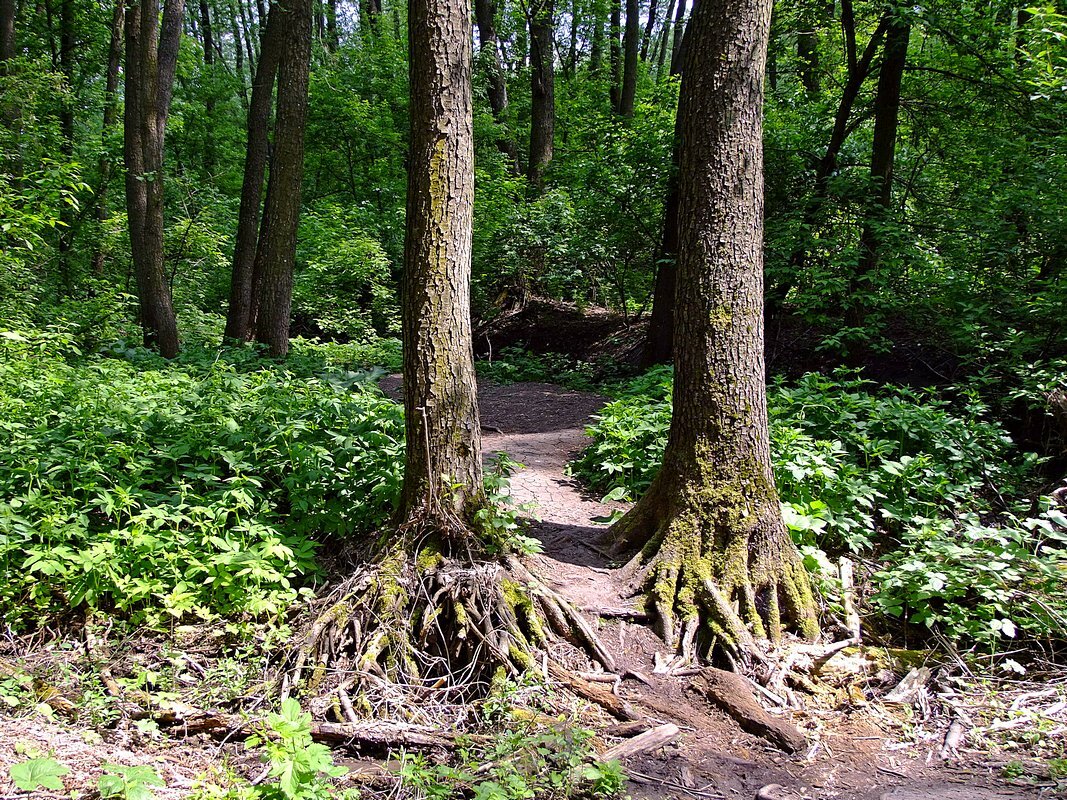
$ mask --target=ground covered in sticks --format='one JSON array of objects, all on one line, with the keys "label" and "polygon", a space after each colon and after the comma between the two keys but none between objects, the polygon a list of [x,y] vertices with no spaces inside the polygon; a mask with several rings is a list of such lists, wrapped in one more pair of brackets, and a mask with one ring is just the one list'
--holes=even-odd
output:
[{"label": "ground covered in sticks", "polygon": [[[597,540],[617,506],[589,497],[566,473],[566,462],[585,445],[584,427],[605,399],[547,384],[481,385],[483,444],[486,456],[503,451],[524,466],[511,477],[514,500],[532,505],[530,531],[544,551],[525,558],[526,567],[583,614],[608,649],[609,670],[588,661],[578,650],[561,645],[541,666],[552,688],[517,682],[497,702],[510,708],[465,704],[425,686],[423,707],[413,710],[382,689],[368,709],[340,709],[337,691],[305,701],[314,716],[313,737],[333,748],[335,763],[349,769],[330,792],[357,786],[364,797],[427,796],[425,773],[465,758],[470,780],[454,782],[458,794],[511,798],[506,786],[487,794],[479,776],[500,775],[500,764],[524,759],[501,744],[511,730],[543,731],[511,743],[561,749],[589,730],[588,759],[618,757],[629,780],[621,791],[633,798],[840,798],[902,800],[1055,797],[1067,792],[1067,674],[1028,675],[1026,681],[996,682],[948,656],[886,648],[869,633],[862,646],[833,649],[834,629],[829,625],[825,643],[785,645],[751,679],[678,663],[649,630]],[[159,799],[205,795],[206,787],[270,780],[258,754],[245,745],[277,691],[270,654],[301,634],[225,626],[177,627],[167,635],[119,632],[102,619],[0,642],[0,798],[92,796],[107,764],[152,767],[165,785],[148,787]],[[68,767],[60,790],[22,791],[8,779],[8,766],[46,755]],[[374,722],[346,726],[344,710],[374,717]],[[386,378],[382,388],[395,394],[398,381]]]}]

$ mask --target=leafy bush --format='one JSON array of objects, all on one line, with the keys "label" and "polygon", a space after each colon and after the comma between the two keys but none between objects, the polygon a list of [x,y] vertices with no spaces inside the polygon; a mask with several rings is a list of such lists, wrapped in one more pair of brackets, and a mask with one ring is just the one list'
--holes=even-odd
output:
[{"label": "leafy bush", "polygon": [[[972,399],[960,410],[928,393],[893,386],[874,390],[873,384],[843,371],[830,378],[808,373],[791,387],[779,382],[770,387],[768,398],[775,477],[790,528],[827,546],[869,547],[876,526],[900,529],[909,521],[936,515],[943,509],[963,503],[982,509],[990,505],[981,499],[995,491],[1005,494],[1018,492],[1034,460],[1016,453],[1001,427],[985,419],[983,407]],[[639,494],[647,488],[658,469],[669,430],[672,377],[668,368],[658,368],[626,386],[621,398],[606,406],[589,432],[594,441],[572,468],[596,488]]]},{"label": "leafy bush", "polygon": [[343,536],[371,529],[386,518],[397,496],[401,477],[402,427],[401,410],[358,374],[315,366],[309,354],[295,359],[293,367],[263,366],[250,351],[191,351],[172,364],[139,349],[118,349],[117,358],[81,357],[69,333],[4,333],[0,378],[0,612],[5,622],[25,626],[35,614],[85,606],[119,610],[136,619],[158,620],[160,615],[275,614],[296,597],[298,583],[314,574],[314,537]]},{"label": "leafy bush", "polygon": [[964,638],[992,646],[1004,638],[1064,639],[1067,635],[1067,606],[1064,602],[1067,578],[1067,516],[1058,509],[1046,507],[1038,516],[1022,519],[1009,515],[996,526],[983,524],[977,514],[964,514],[959,520],[939,519],[908,529],[900,548],[887,555],[883,570],[873,575],[879,591],[873,597],[884,613],[943,630],[950,639]]},{"label": "leafy bush", "polygon": [[[1067,637],[1067,606],[1061,599],[1067,586],[1067,517],[1052,507],[1035,517],[1004,512],[1005,498],[1021,496],[1037,459],[1016,450],[1000,426],[986,418],[986,409],[971,396],[960,407],[928,393],[892,386],[879,387],[843,371],[830,378],[808,373],[793,385],[774,383],[768,397],[774,470],[786,522],[812,569],[828,565],[823,548],[867,551],[877,545],[885,554],[883,568],[874,577],[877,603],[886,613],[944,631],[951,638],[987,643],[1022,631],[1030,636]],[[660,367],[625,386],[619,399],[605,407],[589,431],[594,441],[571,466],[587,482],[618,497],[639,494],[650,485],[662,458],[670,423],[672,378],[670,369]]]}]

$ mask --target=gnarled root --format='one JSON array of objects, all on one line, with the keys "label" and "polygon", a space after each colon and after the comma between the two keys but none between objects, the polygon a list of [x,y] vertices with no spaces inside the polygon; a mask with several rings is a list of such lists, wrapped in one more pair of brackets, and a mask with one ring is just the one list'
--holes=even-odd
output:
[{"label": "gnarled root", "polygon": [[512,676],[539,665],[550,644],[564,638],[611,672],[615,664],[590,623],[559,595],[534,576],[515,556],[499,560],[444,556],[437,547],[424,544],[420,547],[396,547],[363,568],[330,595],[326,606],[292,651],[277,686],[283,698],[297,691],[328,700],[327,712],[341,721],[355,721],[375,712],[415,722],[422,720],[429,700],[450,703],[485,693],[500,670]]},{"label": "gnarled root", "polygon": [[[616,543],[624,546],[644,541],[644,548],[625,566],[635,595],[644,594],[656,633],[687,663],[699,655],[709,659],[718,654],[730,667],[763,659],[758,640],[779,641],[784,628],[790,627],[807,637],[814,637],[818,631],[810,581],[786,534],[774,529],[774,518],[753,520],[746,535],[726,537],[715,529],[714,518],[702,520],[694,510],[674,515],[649,513],[650,503],[616,525],[620,526],[612,532]],[[657,523],[657,516],[668,518]]]}]

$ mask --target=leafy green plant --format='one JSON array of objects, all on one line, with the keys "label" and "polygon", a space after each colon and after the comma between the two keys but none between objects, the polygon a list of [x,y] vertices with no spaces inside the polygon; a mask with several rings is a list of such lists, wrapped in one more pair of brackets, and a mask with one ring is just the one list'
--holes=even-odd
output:
[{"label": "leafy green plant", "polygon": [[19,789],[28,792],[34,792],[40,788],[61,792],[64,788],[61,777],[69,773],[69,769],[51,758],[34,758],[11,766],[8,772],[12,781]]},{"label": "leafy green plant", "polygon": [[533,515],[536,507],[534,503],[516,503],[510,491],[510,476],[524,465],[514,460],[505,452],[501,451],[493,456],[490,468],[485,470],[483,479],[486,493],[486,504],[475,513],[475,523],[480,528],[483,538],[491,552],[517,552],[530,554],[541,552],[541,544],[537,539],[524,535],[525,526],[521,517]]},{"label": "leafy green plant", "polygon": [[164,787],[165,783],[157,771],[152,767],[140,765],[134,766],[125,766],[106,762],[103,766],[105,773],[98,779],[97,788],[102,800],[154,800],[155,794],[151,787]]},{"label": "leafy green plant", "polygon": [[40,613],[80,606],[111,609],[148,621],[220,614],[277,615],[297,597],[298,586],[314,577],[316,542],[371,529],[390,513],[401,480],[402,428],[400,407],[383,397],[367,376],[330,367],[306,353],[284,367],[260,361],[253,353],[191,350],[173,364],[135,348],[114,349],[109,357],[82,356],[68,333],[13,332],[0,343],[5,355],[0,370],[0,554],[0,612],[7,621],[21,626]]},{"label": "leafy green plant", "polygon": [[269,715],[266,725],[269,733],[252,737],[247,742],[249,747],[263,746],[265,760],[269,766],[269,775],[277,781],[273,784],[256,787],[256,796],[264,798],[280,797],[289,800],[325,800],[333,796],[327,778],[335,778],[347,773],[347,768],[334,766],[330,749],[324,745],[314,742],[311,735],[311,715],[302,711],[297,700],[288,699],[282,702],[280,713]]}]

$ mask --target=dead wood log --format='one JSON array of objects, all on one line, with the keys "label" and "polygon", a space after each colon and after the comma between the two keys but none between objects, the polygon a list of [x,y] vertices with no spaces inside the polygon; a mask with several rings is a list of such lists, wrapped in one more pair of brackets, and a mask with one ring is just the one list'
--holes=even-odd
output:
[{"label": "dead wood log", "polygon": [[911,669],[899,683],[888,693],[882,698],[883,702],[904,704],[909,703],[918,697],[920,690],[931,680],[933,673],[931,669],[925,666]]},{"label": "dead wood log", "polygon": [[653,751],[671,742],[680,735],[680,729],[676,725],[668,723],[654,728],[613,746],[602,752],[597,758],[602,762],[608,762],[614,760],[620,760]]},{"label": "dead wood log", "polygon": [[601,706],[613,716],[621,720],[637,720],[641,719],[640,715],[627,703],[605,688],[585,681],[569,672],[560,665],[549,660],[547,666],[548,676],[561,683],[576,694]]},{"label": "dead wood log", "polygon": [[700,695],[734,719],[744,731],[765,739],[785,752],[796,753],[806,746],[805,736],[792,725],[771,716],[756,702],[752,691],[740,675],[709,667],[694,678],[688,688]]}]

